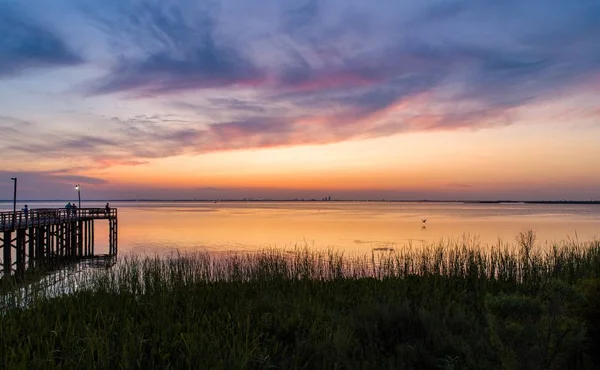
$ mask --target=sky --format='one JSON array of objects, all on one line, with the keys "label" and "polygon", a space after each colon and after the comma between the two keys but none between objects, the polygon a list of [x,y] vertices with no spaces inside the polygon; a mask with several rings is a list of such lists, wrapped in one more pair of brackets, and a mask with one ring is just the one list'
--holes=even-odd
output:
[{"label": "sky", "polygon": [[286,1],[264,0],[102,0],[0,0],[0,199],[12,199],[12,177],[17,177],[20,199],[75,199],[74,184],[80,184],[83,199],[149,199],[320,198],[331,195],[332,199],[438,199],[587,200],[600,198],[600,0],[330,0]]}]

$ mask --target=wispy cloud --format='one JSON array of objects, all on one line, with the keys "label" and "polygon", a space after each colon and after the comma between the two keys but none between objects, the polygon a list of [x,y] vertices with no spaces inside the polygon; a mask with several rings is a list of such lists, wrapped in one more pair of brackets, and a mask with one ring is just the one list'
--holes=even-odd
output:
[{"label": "wispy cloud", "polygon": [[[79,184],[92,187],[110,184],[107,180],[101,178],[95,177],[68,174],[60,170],[58,171],[6,171],[0,170],[0,178],[18,177],[19,181],[19,194],[23,193],[30,194],[35,194],[40,192],[40,188],[53,189],[68,189],[68,193],[74,194],[73,189],[74,184]],[[0,184],[3,194],[9,194],[8,190],[12,185],[5,181]]]},{"label": "wispy cloud", "polygon": [[[342,17],[332,25],[328,23],[333,12],[344,14],[352,13],[356,5],[339,1],[328,2],[308,1],[298,6],[283,6],[277,19],[264,19],[260,32],[250,26],[262,20],[240,21],[239,28],[224,29],[230,7],[214,5],[199,7],[185,1],[179,6],[167,6],[163,1],[131,2],[112,11],[127,11],[127,18],[118,18],[105,9],[102,17],[96,17],[105,30],[139,52],[129,55],[122,55],[111,72],[92,87],[95,93],[124,91],[155,94],[207,88],[226,88],[232,85],[256,87],[265,92],[282,91],[312,92],[342,88],[376,87],[409,77],[436,86],[453,78],[462,84],[466,94],[472,96],[500,89],[494,99],[518,82],[533,81],[527,88],[533,94],[581,74],[586,68],[598,69],[598,43],[592,35],[599,35],[600,5],[587,0],[545,2],[536,0],[520,2],[496,3],[463,1],[433,3],[426,6],[405,6],[387,2],[369,10],[355,23],[345,23],[349,17]],[[264,48],[264,53],[273,53],[271,66],[261,66],[260,58],[252,57],[253,42]],[[401,15],[408,20],[393,25],[385,13]],[[354,34],[355,24],[368,24],[362,35]],[[265,42],[256,36],[268,31],[274,35]],[[276,38],[289,34],[291,41],[281,44]],[[255,1],[257,6],[274,6],[268,1]],[[553,77],[559,81],[538,81],[538,77]],[[562,20],[563,27],[557,27],[552,20]],[[247,35],[239,34],[248,24]],[[538,21],[543,16],[550,21]]]},{"label": "wispy cloud", "polygon": [[78,175],[72,175],[58,174],[54,172],[45,172],[39,174],[43,176],[46,175],[52,180],[57,181],[63,183],[78,183],[94,185],[107,184],[108,182],[107,180],[100,178]]},{"label": "wispy cloud", "polygon": [[[511,124],[520,108],[575,90],[600,75],[600,3],[594,0],[454,1],[431,2],[382,0],[376,5],[342,0],[284,3],[272,0],[202,2],[149,0],[109,0],[99,3],[89,0],[69,6],[89,28],[72,39],[96,33],[105,44],[89,46],[108,51],[101,59],[88,62],[105,73],[89,78],[84,91],[88,100],[114,98],[127,102],[127,98],[148,99],[147,113],[135,115],[124,114],[109,118],[104,130],[91,133],[57,132],[37,141],[35,153],[51,156],[78,155],[88,157],[97,165],[142,164],[149,159],[185,153],[202,153],[211,151],[327,143],[391,135],[411,131],[473,129]],[[51,27],[27,20],[27,14],[5,5],[0,15],[0,33],[10,35],[0,42],[0,74],[13,74],[28,66],[70,65],[83,61],[69,49],[70,39],[61,39]],[[23,151],[23,144],[14,139],[24,131],[12,123],[10,143],[4,144],[6,150]],[[172,117],[153,109],[153,103],[189,113],[185,118]],[[59,19],[49,19],[48,24],[60,29]]]},{"label": "wispy cloud", "polygon": [[[107,7],[114,7],[113,11],[124,8],[128,12],[126,18],[114,18],[110,12],[104,17],[97,17],[96,21],[113,35],[117,34],[132,43],[141,39],[141,45],[136,45],[139,49],[137,55],[121,58],[106,76],[102,78],[91,86],[91,92],[95,94],[103,94],[121,91],[133,91],[142,95],[158,95],[175,91],[243,85],[251,86],[259,82],[263,72],[237,50],[229,46],[215,34],[215,21],[211,13],[214,6],[210,5],[198,8],[191,2],[182,2],[191,9],[180,6],[169,6],[163,1],[130,2],[121,6],[109,1]],[[90,16],[99,15],[92,8]]]}]

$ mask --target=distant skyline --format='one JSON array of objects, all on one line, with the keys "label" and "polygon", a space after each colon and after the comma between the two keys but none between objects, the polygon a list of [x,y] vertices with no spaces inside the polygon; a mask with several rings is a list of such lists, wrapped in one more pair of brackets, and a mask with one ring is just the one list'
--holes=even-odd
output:
[{"label": "distant skyline", "polygon": [[12,199],[12,177],[19,177],[19,199],[76,199],[75,184],[81,184],[83,199],[184,199],[297,198],[441,200],[598,200],[600,195],[600,4],[597,0],[466,0],[394,1],[322,0],[296,1],[256,0],[190,1],[143,0],[0,0],[0,199]]}]

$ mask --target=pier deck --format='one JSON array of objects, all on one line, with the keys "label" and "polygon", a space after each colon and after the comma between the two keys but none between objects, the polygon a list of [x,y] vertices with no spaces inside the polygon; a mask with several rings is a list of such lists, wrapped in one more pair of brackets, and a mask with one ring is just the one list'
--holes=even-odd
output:
[{"label": "pier deck", "polygon": [[3,277],[14,275],[23,275],[27,267],[57,264],[66,260],[80,259],[94,257],[94,222],[98,220],[107,220],[109,224],[109,257],[117,254],[118,213],[116,208],[111,208],[107,211],[103,208],[84,208],[72,210],[49,208],[32,209],[27,212],[22,211],[14,212],[0,212],[0,273]]}]

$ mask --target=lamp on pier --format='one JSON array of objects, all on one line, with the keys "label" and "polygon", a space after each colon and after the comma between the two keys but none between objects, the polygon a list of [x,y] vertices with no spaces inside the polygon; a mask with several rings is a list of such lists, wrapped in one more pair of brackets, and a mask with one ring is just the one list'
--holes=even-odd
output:
[{"label": "lamp on pier", "polygon": [[81,206],[81,187],[78,183],[75,187],[76,191],[77,189],[78,195],[78,207],[80,210]]}]

